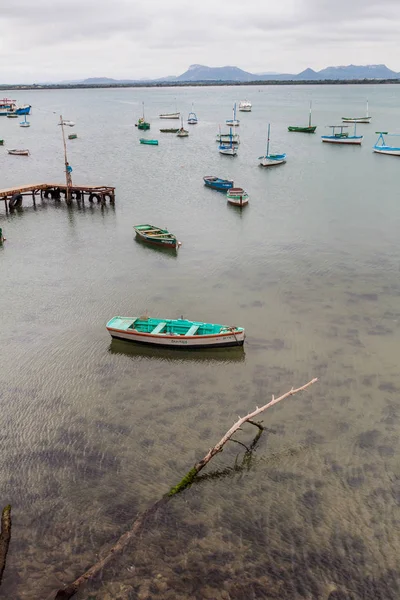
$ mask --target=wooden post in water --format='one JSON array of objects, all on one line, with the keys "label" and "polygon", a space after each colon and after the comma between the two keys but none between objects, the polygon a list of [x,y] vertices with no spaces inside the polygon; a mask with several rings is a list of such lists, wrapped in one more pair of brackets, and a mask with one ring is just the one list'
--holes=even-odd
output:
[{"label": "wooden post in water", "polygon": [[70,189],[72,186],[72,179],[71,172],[72,170],[69,165],[67,155],[66,141],[65,139],[64,124],[63,119],[61,114],[60,116],[60,123],[62,131],[63,142],[64,150],[65,170],[66,180],[66,201],[68,205],[70,202]]}]

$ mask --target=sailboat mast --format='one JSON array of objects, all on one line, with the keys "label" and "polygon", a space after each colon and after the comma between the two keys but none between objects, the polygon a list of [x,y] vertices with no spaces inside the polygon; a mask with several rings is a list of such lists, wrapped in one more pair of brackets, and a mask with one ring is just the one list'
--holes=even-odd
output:
[{"label": "sailboat mast", "polygon": [[367,115],[365,116],[369,117],[369,103],[367,98]]},{"label": "sailboat mast", "polygon": [[267,142],[266,156],[268,157],[269,153],[270,134],[270,124],[268,124]]},{"label": "sailboat mast", "polygon": [[309,117],[309,127],[311,127],[311,123],[312,111],[312,102],[310,101]]},{"label": "sailboat mast", "polygon": [[68,204],[69,200],[69,195],[70,187],[72,186],[71,169],[68,168],[69,166],[67,155],[67,151],[66,144],[64,128],[64,122],[61,114],[60,117],[60,122],[62,133],[63,142],[64,150],[65,170],[66,180],[66,201]]},{"label": "sailboat mast", "polygon": [[144,107],[144,100],[142,103],[142,107],[143,121],[145,120]]}]

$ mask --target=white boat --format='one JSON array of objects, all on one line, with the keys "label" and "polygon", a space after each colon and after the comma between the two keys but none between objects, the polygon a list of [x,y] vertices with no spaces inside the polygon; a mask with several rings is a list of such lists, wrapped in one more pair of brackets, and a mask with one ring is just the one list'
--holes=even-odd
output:
[{"label": "white boat", "polygon": [[160,114],[159,117],[161,119],[179,119],[180,117],[180,113],[178,112],[174,113],[170,113]]},{"label": "white boat", "polygon": [[275,166],[286,162],[286,153],[278,154],[269,154],[270,136],[270,124],[268,124],[267,145],[266,150],[266,154],[259,157],[260,162],[260,166],[265,167]]},{"label": "white boat", "polygon": [[367,99],[366,116],[362,117],[342,117],[342,121],[346,123],[362,123],[366,124],[370,123],[371,118],[369,115],[369,108],[368,101]]},{"label": "white boat", "polygon": [[171,348],[198,349],[235,346],[243,346],[245,335],[244,328],[240,327],[190,321],[185,319],[168,319],[150,318],[146,316],[138,317],[125,317],[115,316],[107,323],[106,328],[113,338],[119,339],[142,344],[149,344],[160,347],[165,346]]},{"label": "white boat", "polygon": [[244,189],[232,187],[227,192],[227,200],[230,204],[241,207],[247,205],[249,197],[247,193]]},{"label": "white boat", "polygon": [[193,103],[192,105],[192,111],[189,113],[187,122],[189,123],[187,124],[197,124],[198,122],[197,116],[195,112],[193,110]]},{"label": "white boat", "polygon": [[236,103],[234,103],[233,112],[233,118],[231,119],[226,120],[226,124],[231,127],[233,126],[234,127],[239,126],[240,122],[237,118],[236,120]]},{"label": "white boat", "polygon": [[[361,145],[363,136],[356,136],[356,122],[354,125],[354,134],[350,136],[347,130],[345,133],[344,129],[348,127],[347,125],[331,126],[332,130],[332,135],[321,136],[322,142],[337,144]],[[339,129],[339,132],[335,131]]]},{"label": "white boat", "polygon": [[252,105],[250,101],[246,100],[239,102],[239,111],[246,112],[251,112],[252,108]]},{"label": "white boat", "polygon": [[399,136],[399,134],[390,134],[387,132],[375,132],[379,134],[378,139],[373,148],[373,151],[377,153],[395,156],[400,156],[400,146],[390,146],[386,144],[383,135]]},{"label": "white boat", "polygon": [[9,149],[7,150],[8,154],[14,155],[25,156],[29,156],[30,153],[28,149]]},{"label": "white boat", "polygon": [[68,126],[72,127],[75,126],[75,122],[74,122],[70,120],[64,120],[61,122],[57,124],[60,125]]},{"label": "white boat", "polygon": [[237,145],[233,145],[233,137],[232,128],[230,128],[229,142],[225,143],[220,143],[219,147],[218,148],[220,154],[226,155],[233,156],[237,155]]}]

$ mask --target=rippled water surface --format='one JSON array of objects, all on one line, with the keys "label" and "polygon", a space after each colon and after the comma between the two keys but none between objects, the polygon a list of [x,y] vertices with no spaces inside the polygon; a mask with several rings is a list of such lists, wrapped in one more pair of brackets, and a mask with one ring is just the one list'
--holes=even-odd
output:
[{"label": "rippled water surface", "polygon": [[[0,441],[1,503],[13,505],[12,538],[0,597],[15,600],[39,600],[82,573],[129,527],[136,515],[162,496],[220,438],[236,419],[278,394],[318,376],[318,384],[264,413],[265,431],[246,470],[225,472],[242,461],[244,448],[232,442],[206,472],[224,471],[224,476],[205,479],[174,499],[128,550],[76,597],[82,599],[246,600],[251,599],[391,600],[400,598],[400,477],[398,428],[400,422],[398,353],[400,337],[399,160],[372,153],[376,130],[399,131],[400,88],[396,85],[382,86],[302,86],[44,91],[14,92],[20,103],[32,103],[31,129],[18,128],[18,120],[1,119],[0,132],[6,146],[0,149],[0,187],[37,182],[62,182],[63,155],[58,116],[76,121],[77,139],[67,143],[75,183],[116,186],[116,206],[67,207],[63,202],[24,200],[23,209],[8,216],[0,205],[0,224],[8,241],[0,249],[1,295]],[[137,315],[146,312],[155,317],[179,317],[244,326],[247,336],[244,348],[195,353],[143,348],[111,340],[104,323],[114,315]],[[368,96],[372,123],[357,128],[364,136],[363,147],[332,147],[319,141],[327,125],[339,123],[342,114],[363,114]],[[241,147],[236,159],[219,155],[215,138],[218,126],[231,116],[232,103],[249,97],[254,111],[240,114]],[[131,225],[146,222],[169,228],[183,242],[177,257],[135,242]],[[227,204],[223,195],[203,187],[203,175],[232,178],[250,194],[250,204],[241,212]],[[193,104],[200,120],[185,140],[161,132],[158,113],[179,110],[186,116]],[[287,164],[272,170],[259,169],[257,157],[264,153],[267,123],[271,122],[271,152],[287,152]],[[138,145],[141,134],[132,126],[141,113],[143,100],[151,129],[145,136],[159,139],[159,147]],[[286,126],[306,124],[310,98],[317,135],[288,134]],[[29,147],[30,158],[8,156],[5,147]],[[249,424],[236,438],[248,445],[255,433]]]}]

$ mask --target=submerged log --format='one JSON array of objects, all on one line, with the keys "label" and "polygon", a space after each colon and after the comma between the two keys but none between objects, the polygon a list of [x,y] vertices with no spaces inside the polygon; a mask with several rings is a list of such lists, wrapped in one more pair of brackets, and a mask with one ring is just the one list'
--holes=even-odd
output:
[{"label": "submerged log", "polygon": [[116,556],[122,552],[131,540],[137,536],[144,528],[151,518],[154,517],[158,510],[163,507],[177,494],[181,492],[192,484],[201,470],[210,462],[215,455],[222,451],[224,446],[241,427],[245,423],[247,422],[258,427],[259,431],[255,439],[245,454],[250,455],[261,435],[263,427],[259,423],[255,423],[253,419],[262,412],[284,399],[306,389],[316,382],[318,378],[314,378],[306,384],[298,388],[294,388],[277,398],[273,396],[270,402],[250,413],[244,417],[239,417],[237,421],[221,439],[217,444],[210,449],[203,459],[194,465],[176,486],[172,487],[167,494],[166,494],[143,513],[137,517],[130,530],[123,534],[104,557],[98,561],[72,583],[64,588],[58,590],[54,597],[52,593],[48,600],[68,600],[73,597],[82,586],[101,572],[104,567]]},{"label": "submerged log", "polygon": [[3,508],[1,518],[0,548],[0,583],[1,585],[2,578],[6,563],[6,559],[10,541],[11,537],[11,505],[7,505],[7,506]]}]

